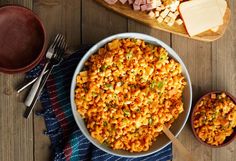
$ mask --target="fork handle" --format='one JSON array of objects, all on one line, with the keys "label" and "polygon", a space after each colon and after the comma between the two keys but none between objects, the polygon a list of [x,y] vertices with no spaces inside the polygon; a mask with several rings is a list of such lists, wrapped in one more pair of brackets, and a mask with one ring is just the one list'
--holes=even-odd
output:
[{"label": "fork handle", "polygon": [[49,63],[49,61],[47,61],[40,75],[36,81],[33,85],[24,103],[27,107],[31,106],[32,103],[36,95],[37,91],[40,86],[41,81],[43,77],[45,70],[46,70]]},{"label": "fork handle", "polygon": [[[21,84],[16,88],[17,93],[21,93],[23,91],[35,82],[38,78],[38,76],[34,78],[28,80],[28,79]],[[47,70],[45,70],[44,75],[49,71]]]},{"label": "fork handle", "polygon": [[49,64],[48,72],[44,74],[44,76],[38,89],[36,92],[35,97],[34,97],[32,102],[30,106],[27,106],[27,107],[24,113],[24,117],[27,118],[28,118],[33,110],[34,106],[35,106],[39,96],[41,93],[44,86],[48,79],[48,78],[52,71],[53,67],[54,66]]}]

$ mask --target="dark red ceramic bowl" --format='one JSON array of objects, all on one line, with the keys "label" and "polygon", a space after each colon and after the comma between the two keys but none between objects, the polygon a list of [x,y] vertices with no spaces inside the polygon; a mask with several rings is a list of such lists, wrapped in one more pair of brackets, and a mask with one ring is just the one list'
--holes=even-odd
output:
[{"label": "dark red ceramic bowl", "polygon": [[44,27],[42,23],[36,14],[34,14],[31,10],[24,7],[12,5],[9,5],[0,7],[0,72],[9,73],[9,74],[18,73],[22,73],[30,70],[40,62],[45,53],[46,41],[46,35]]},{"label": "dark red ceramic bowl", "polygon": [[229,93],[224,91],[211,91],[213,92],[209,92],[202,96],[197,102],[192,110],[191,115],[191,124],[192,130],[194,134],[194,135],[198,141],[204,145],[214,148],[218,148],[223,147],[231,143],[236,137],[236,128],[234,128],[234,131],[230,136],[226,137],[225,141],[221,144],[217,146],[214,146],[207,143],[201,140],[198,136],[193,125],[194,118],[194,114],[196,110],[197,105],[200,103],[203,98],[210,95],[215,93],[216,94],[220,94],[224,92],[228,98],[229,97],[236,105],[236,98]]}]

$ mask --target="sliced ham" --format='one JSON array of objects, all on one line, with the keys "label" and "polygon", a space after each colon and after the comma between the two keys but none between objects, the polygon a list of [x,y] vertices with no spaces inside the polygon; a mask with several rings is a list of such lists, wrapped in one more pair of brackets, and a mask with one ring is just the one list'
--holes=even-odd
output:
[{"label": "sliced ham", "polygon": [[111,5],[116,3],[118,0],[103,0],[109,4],[111,4]]},{"label": "sliced ham", "polygon": [[[180,4],[183,0],[103,0],[106,2],[111,5],[116,3],[118,1],[123,4],[127,3],[131,6],[132,6],[134,11],[142,11],[149,12],[146,14],[148,14],[150,18],[155,18],[159,24],[160,23],[165,22],[167,25],[172,26],[173,26],[175,22],[179,25],[183,24],[183,23],[182,19],[178,19],[179,15],[179,13],[178,9]],[[227,5],[225,1],[226,0],[207,0],[210,1],[216,1],[221,6],[221,12],[223,16]],[[205,0],[193,0],[194,2],[193,1],[192,3],[199,3],[202,1],[207,1]],[[215,31],[219,29],[216,26],[216,28],[211,29]],[[189,33],[192,31],[188,31],[188,32],[192,37],[192,33]],[[190,3],[192,2],[187,1],[187,3]]]},{"label": "sliced ham", "polygon": [[147,3],[146,0],[142,0],[141,4],[143,5]]},{"label": "sliced ham", "polygon": [[155,9],[157,7],[156,3],[152,2],[154,3],[151,3],[147,4],[147,10],[149,11]]},{"label": "sliced ham", "polygon": [[141,9],[140,6],[140,5],[133,4],[133,8],[135,11],[139,11]]},{"label": "sliced ham", "polygon": [[135,0],[134,3],[135,5],[139,5],[140,6],[142,2],[142,0]]},{"label": "sliced ham", "polygon": [[125,4],[127,1],[128,0],[118,0],[123,4]]},{"label": "sliced ham", "polygon": [[147,9],[147,4],[143,4],[145,5],[141,5],[140,9],[141,7],[141,11],[146,11]]},{"label": "sliced ham", "polygon": [[132,0],[128,0],[129,4],[133,4],[135,2]]}]

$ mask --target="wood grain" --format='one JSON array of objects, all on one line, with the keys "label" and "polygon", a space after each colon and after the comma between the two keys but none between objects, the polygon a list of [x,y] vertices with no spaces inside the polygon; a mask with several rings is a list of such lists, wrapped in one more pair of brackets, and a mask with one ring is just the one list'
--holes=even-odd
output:
[{"label": "wood grain", "polygon": [[133,20],[129,19],[128,22],[128,31],[131,32],[138,32],[148,34],[156,38],[161,40],[167,44],[171,45],[170,40],[170,34],[166,32],[161,32],[163,31],[158,30],[148,27],[145,25],[137,22]]},{"label": "wood grain", "polygon": [[178,152],[179,155],[183,160],[188,161],[195,161],[195,160],[189,151],[190,150],[185,149],[187,148],[183,146],[183,145],[174,135],[165,125],[163,128],[163,131],[167,137],[171,140],[173,145]]},{"label": "wood grain", "polygon": [[127,30],[127,19],[119,15],[115,14],[111,11],[106,9],[98,4],[93,0],[86,0],[82,1],[82,43],[85,44],[93,44],[104,38],[117,33],[126,32]]},{"label": "wood grain", "polygon": [[[25,107],[22,102],[25,95],[23,94],[19,96],[14,90],[17,84],[21,81],[24,76],[23,74],[13,75],[8,75],[0,73],[0,161],[21,161],[25,160],[29,161],[33,160],[34,153],[33,146],[33,117],[31,117],[27,120],[23,118],[23,114]],[[32,0],[12,0],[4,1],[0,0],[0,5],[9,4],[16,4],[24,6],[32,9]]]},{"label": "wood grain", "polygon": [[22,80],[23,75],[10,75],[0,74],[0,161],[12,161],[33,160],[33,120],[32,116],[27,120],[23,118],[23,114],[25,107],[22,101],[25,95],[18,96],[14,90],[14,88],[18,82]]},{"label": "wood grain", "polygon": [[[229,92],[233,95],[236,96],[236,40],[235,36],[236,30],[235,24],[236,26],[236,16],[231,17],[231,22],[226,33],[222,38],[212,44],[212,68],[213,78],[212,82],[213,86],[213,89],[218,90],[225,90]],[[212,160],[215,161],[235,161],[236,157],[236,152],[235,154],[236,147],[236,143],[234,140],[234,142],[227,146],[223,148],[217,149],[212,149]],[[236,5],[235,0],[231,0],[229,4],[230,4],[232,10],[232,15],[236,15]]]},{"label": "wood grain", "polygon": [[[211,43],[207,43],[201,42],[194,40],[192,40],[178,36],[172,35],[172,46],[174,50],[178,53],[186,65],[189,72],[192,83],[193,89],[193,106],[198,98],[206,92],[212,90],[212,74],[211,57],[212,59],[211,50]],[[187,149],[191,151],[192,155],[197,157],[199,161],[210,161],[212,156],[211,150],[198,142],[194,137],[190,126],[190,122],[188,121],[185,127],[181,133],[178,138],[184,145]],[[174,157],[173,161],[180,161],[181,159],[180,155],[174,147]]]},{"label": "wood grain", "polygon": [[24,6],[28,8],[32,9],[33,4],[33,0],[0,0],[0,5],[13,4]]},{"label": "wood grain", "polygon": [[[47,161],[52,160],[52,154],[51,143],[49,137],[43,133],[46,129],[45,125],[44,118],[36,115],[35,114],[34,112],[34,118],[33,122],[34,126],[33,125],[34,137],[34,161]],[[36,104],[35,111],[40,111],[41,109],[42,108],[40,103],[39,102]]]},{"label": "wood grain", "polygon": [[228,25],[230,18],[231,13],[229,8],[226,9],[226,12],[224,18],[224,24],[220,26],[220,28],[217,32],[207,31],[195,36],[191,37],[190,37],[185,29],[184,25],[179,25],[175,24],[172,26],[171,27],[164,23],[159,23],[155,20],[157,19],[150,18],[145,12],[134,11],[131,6],[126,3],[125,5],[119,2],[115,3],[117,4],[110,5],[103,0],[95,0],[99,3],[107,8],[108,8],[120,14],[130,18],[147,25],[150,27],[164,31],[168,32],[185,37],[198,40],[211,42],[212,41],[219,39],[224,33]]},{"label": "wood grain", "polygon": [[[43,22],[45,26],[47,33],[48,42],[52,41],[57,33],[61,33],[66,36],[67,43],[70,50],[78,49],[81,43],[81,1],[75,0],[38,0],[34,2],[33,10],[37,13]],[[36,116],[34,118],[34,143],[35,141],[34,147],[35,151],[34,160],[37,161],[42,161],[51,160],[51,144],[48,136],[44,135],[42,131],[46,130],[44,120],[43,118]],[[40,111],[40,106],[38,103],[38,108],[35,109]]]},{"label": "wood grain", "polygon": [[67,1],[61,0],[36,0],[34,3],[33,9],[39,16],[43,22],[46,29],[48,41],[52,41],[57,33],[60,33],[66,36],[66,39],[68,43],[68,46],[72,49],[76,49],[80,46],[81,42],[81,1],[75,0],[65,0]]}]

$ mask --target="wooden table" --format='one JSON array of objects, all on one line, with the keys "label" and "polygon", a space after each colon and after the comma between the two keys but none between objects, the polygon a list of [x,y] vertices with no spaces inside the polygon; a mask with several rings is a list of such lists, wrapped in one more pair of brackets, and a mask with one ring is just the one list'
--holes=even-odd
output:
[{"label": "wooden table", "polygon": [[[103,38],[116,33],[127,32],[139,32],[148,34],[156,37],[171,45],[184,61],[190,73],[193,87],[193,104],[204,93],[211,90],[226,90],[236,96],[236,2],[233,0],[229,2],[232,13],[230,26],[223,37],[217,41],[210,43],[201,42],[192,40],[156,30],[116,14],[100,6],[92,0],[0,0],[1,5],[9,3],[22,5],[32,9],[38,14],[44,23],[47,31],[47,35],[50,41],[58,32],[66,35],[69,45],[71,49],[76,49],[82,44],[92,44]],[[51,151],[50,146],[50,142],[47,136],[43,135],[43,130],[45,130],[44,121],[41,117],[33,115],[27,120],[22,117],[25,107],[22,102],[25,98],[25,94],[17,95],[14,89],[18,83],[22,81],[25,76],[20,74],[12,75],[0,74],[0,161],[44,161],[51,160],[50,155]],[[178,137],[187,148],[197,157],[199,161],[236,161],[236,141],[226,147],[218,149],[213,149],[203,146],[194,138],[188,122],[183,131]],[[174,161],[181,161],[180,156],[174,148]],[[39,104],[36,110],[41,109]]]}]

